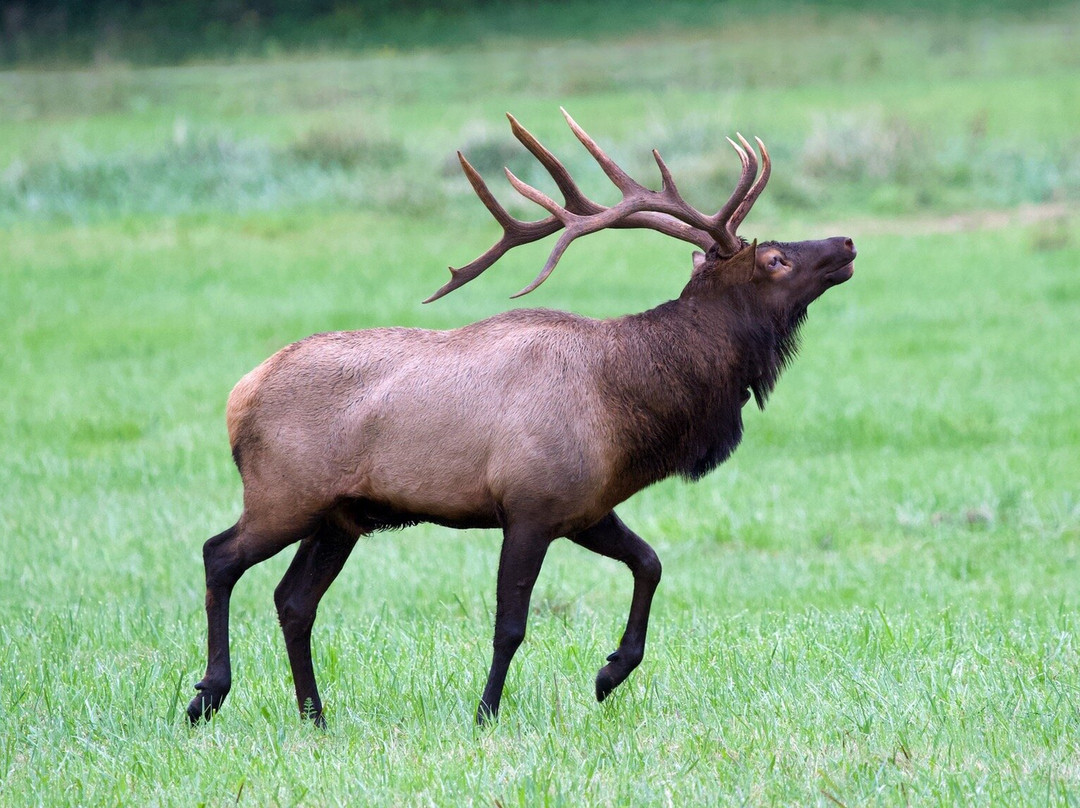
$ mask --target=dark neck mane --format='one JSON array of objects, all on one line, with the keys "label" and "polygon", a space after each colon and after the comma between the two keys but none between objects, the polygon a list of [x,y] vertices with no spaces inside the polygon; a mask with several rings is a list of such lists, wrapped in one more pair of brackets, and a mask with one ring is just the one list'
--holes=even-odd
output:
[{"label": "dark neck mane", "polygon": [[767,310],[751,292],[748,284],[729,290],[724,313],[735,334],[736,351],[740,358],[738,374],[752,392],[759,409],[763,409],[781,373],[795,357],[799,344],[799,331],[806,316],[806,309],[777,311]]},{"label": "dark neck mane", "polygon": [[806,311],[773,314],[763,310],[748,285],[726,289],[722,297],[705,300],[691,298],[671,301],[644,313],[612,321],[614,345],[600,381],[627,432],[619,437],[624,451],[624,472],[637,488],[675,474],[697,480],[728,458],[742,439],[741,409],[750,392],[762,409],[779,376],[796,352],[798,331]]}]

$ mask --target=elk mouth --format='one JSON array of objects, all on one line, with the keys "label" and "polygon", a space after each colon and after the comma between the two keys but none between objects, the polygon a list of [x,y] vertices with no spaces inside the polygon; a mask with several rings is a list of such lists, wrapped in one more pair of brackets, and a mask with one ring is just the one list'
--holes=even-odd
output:
[{"label": "elk mouth", "polygon": [[850,279],[854,272],[853,262],[858,254],[853,241],[849,238],[838,237],[829,241],[836,244],[839,255],[834,254],[835,260],[830,262],[832,268],[827,268],[823,275],[824,280],[831,286],[840,284]]},{"label": "elk mouth", "polygon": [[854,270],[853,261],[849,261],[834,269],[824,272],[823,279],[831,285],[837,285],[847,281],[853,276]]},{"label": "elk mouth", "polygon": [[824,289],[846,282],[853,276],[854,270],[853,263],[858,253],[852,239],[844,236],[837,236],[817,241],[799,242],[792,245],[799,252],[805,253],[813,262],[809,271],[817,283],[822,284]]}]

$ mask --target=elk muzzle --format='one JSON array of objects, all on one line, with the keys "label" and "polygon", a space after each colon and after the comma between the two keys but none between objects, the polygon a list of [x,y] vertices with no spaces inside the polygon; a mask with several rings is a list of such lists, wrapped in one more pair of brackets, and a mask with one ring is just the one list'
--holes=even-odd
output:
[{"label": "elk muzzle", "polygon": [[824,281],[830,286],[838,285],[850,279],[854,271],[853,264],[857,251],[851,238],[839,236],[817,242],[822,245],[822,255],[817,267]]}]

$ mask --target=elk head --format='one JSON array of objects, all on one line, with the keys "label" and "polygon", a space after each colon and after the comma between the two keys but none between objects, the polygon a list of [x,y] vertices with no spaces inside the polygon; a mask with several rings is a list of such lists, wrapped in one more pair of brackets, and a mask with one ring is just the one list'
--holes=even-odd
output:
[{"label": "elk head", "polygon": [[683,293],[683,297],[708,294],[743,284],[749,285],[765,307],[775,311],[799,313],[826,290],[851,278],[854,272],[853,261],[857,253],[852,240],[846,237],[834,237],[826,239],[797,242],[771,241],[747,245],[734,256],[722,257],[716,247],[711,248],[709,254],[694,252],[694,274]]},{"label": "elk head", "polygon": [[837,237],[817,241],[749,243],[736,232],[769,180],[772,165],[763,141],[755,138],[761,153],[760,164],[752,146],[739,133],[737,142],[727,138],[741,159],[742,171],[733,193],[716,214],[707,215],[689,205],[680,194],[666,164],[655,149],[652,153],[663,180],[659,192],[642,186],[617,165],[562,108],[570,128],[622,194],[622,201],[608,208],[585,197],[560,161],[508,113],[514,136],[538,159],[554,180],[564,198],[563,206],[505,169],[509,181],[519,193],[546,209],[552,215],[538,221],[521,221],[511,216],[492,194],[480,175],[459,151],[457,156],[475,192],[503,229],[503,235],[490,249],[466,266],[450,269],[451,279],[424,302],[432,302],[477,277],[511,248],[538,240],[563,230],[542,270],[531,283],[511,297],[528,294],[547,279],[572,240],[605,228],[648,228],[699,246],[707,252],[694,252],[694,273],[681,297],[708,294],[748,284],[766,307],[799,318],[809,304],[828,288],[851,278],[856,251],[851,238]]}]

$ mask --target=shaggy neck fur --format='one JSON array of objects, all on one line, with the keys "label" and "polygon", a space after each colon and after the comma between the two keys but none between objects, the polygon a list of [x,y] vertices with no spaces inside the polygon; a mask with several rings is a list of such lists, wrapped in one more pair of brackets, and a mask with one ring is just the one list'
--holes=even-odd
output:
[{"label": "shaggy neck fur", "polygon": [[728,298],[727,317],[735,324],[736,338],[736,351],[740,358],[738,373],[752,392],[759,409],[763,409],[780,375],[797,354],[799,343],[799,331],[807,315],[806,306],[793,310],[769,310],[755,297],[748,284],[731,288]]},{"label": "shaggy neck fur", "polygon": [[602,375],[602,385],[611,402],[624,416],[614,422],[628,425],[626,433],[619,436],[624,452],[623,472],[638,485],[646,485],[675,474],[691,479],[700,478],[728,458],[740,442],[743,428],[740,410],[750,391],[762,409],[779,376],[796,352],[798,331],[807,311],[765,311],[751,283],[742,283],[708,295],[686,294],[647,312],[613,321],[614,348]]}]

